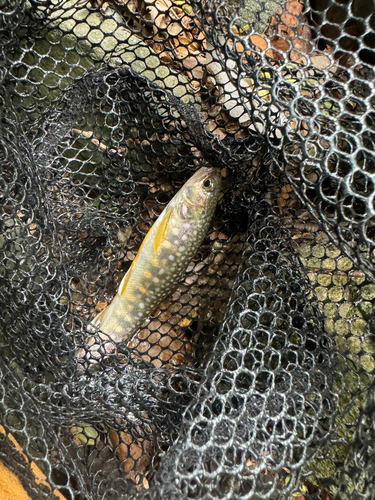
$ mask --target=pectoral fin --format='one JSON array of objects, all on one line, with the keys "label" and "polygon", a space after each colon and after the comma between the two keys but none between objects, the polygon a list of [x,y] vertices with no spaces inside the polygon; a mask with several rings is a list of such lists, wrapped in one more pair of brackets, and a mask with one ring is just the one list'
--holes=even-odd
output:
[{"label": "pectoral fin", "polygon": [[165,239],[165,235],[166,231],[170,218],[172,214],[173,208],[172,206],[167,207],[167,208],[165,213],[155,234],[154,241],[154,249],[157,254],[159,248],[161,244]]},{"label": "pectoral fin", "polygon": [[123,278],[121,282],[118,290],[118,294],[121,296],[123,296],[125,292],[126,287],[130,277],[132,268],[136,260],[135,258],[130,268],[126,274]]},{"label": "pectoral fin", "polygon": [[150,230],[143,241],[135,258],[132,263],[132,264],[127,273],[124,277],[119,287],[118,293],[121,297],[124,295],[132,270],[136,263],[143,250],[144,246],[146,242],[150,237],[154,236],[154,249],[157,253],[160,245],[164,240],[166,231],[173,209],[170,205],[166,210],[166,211],[154,235],[152,229]]}]

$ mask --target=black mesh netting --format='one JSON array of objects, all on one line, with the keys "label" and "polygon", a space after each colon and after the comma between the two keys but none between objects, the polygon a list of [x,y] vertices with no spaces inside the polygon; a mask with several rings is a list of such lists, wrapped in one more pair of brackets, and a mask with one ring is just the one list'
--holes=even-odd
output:
[{"label": "black mesh netting", "polygon": [[[375,208],[374,204],[375,140],[375,4],[368,0],[315,0],[215,2],[188,0],[0,0],[0,191],[1,195],[0,270],[0,460],[18,476],[30,499],[255,499],[316,500],[375,498],[375,307]],[[221,169],[224,188],[209,230],[177,290],[159,304],[127,344],[116,345],[89,326],[92,319],[110,303],[151,225],[184,182],[202,165]]]}]

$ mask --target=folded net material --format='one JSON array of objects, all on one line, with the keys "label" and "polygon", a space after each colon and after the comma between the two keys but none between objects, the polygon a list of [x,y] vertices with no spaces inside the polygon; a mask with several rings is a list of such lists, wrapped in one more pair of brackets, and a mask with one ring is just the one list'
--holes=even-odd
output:
[{"label": "folded net material", "polygon": [[[30,499],[206,499],[292,500],[375,499],[375,329],[374,316],[375,282],[374,176],[375,168],[375,18],[373,1],[351,1],[200,2],[193,0],[0,0],[0,277],[0,461],[17,475]],[[110,303],[150,227],[186,180],[201,166],[219,167],[223,176],[223,191],[208,233],[177,289],[154,310],[127,344],[116,345],[89,325],[93,318]]]}]

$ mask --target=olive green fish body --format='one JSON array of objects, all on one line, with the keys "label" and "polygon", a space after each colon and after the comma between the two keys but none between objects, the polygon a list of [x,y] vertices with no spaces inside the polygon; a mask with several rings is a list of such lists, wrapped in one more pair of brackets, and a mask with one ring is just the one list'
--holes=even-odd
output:
[{"label": "olive green fish body", "polygon": [[184,276],[186,269],[206,234],[219,197],[221,182],[220,172],[212,168],[200,168],[180,190],[166,207],[146,236],[129,270],[122,280],[118,292],[109,306],[96,316],[92,323],[116,342],[125,342],[131,337],[156,306],[161,302],[173,291]]}]

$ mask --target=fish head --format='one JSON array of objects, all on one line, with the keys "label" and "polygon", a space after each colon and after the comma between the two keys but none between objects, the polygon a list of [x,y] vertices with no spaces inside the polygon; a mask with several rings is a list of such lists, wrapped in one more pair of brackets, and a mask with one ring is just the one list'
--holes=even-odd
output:
[{"label": "fish head", "polygon": [[208,167],[203,167],[196,172],[184,185],[179,192],[176,201],[176,205],[179,215],[182,219],[200,219],[212,216],[218,201],[221,188],[221,174],[220,169]]}]

